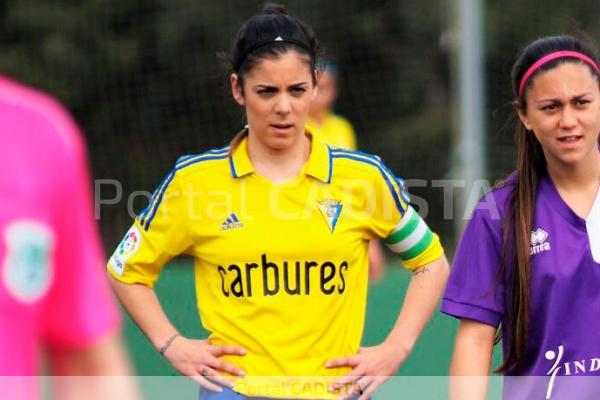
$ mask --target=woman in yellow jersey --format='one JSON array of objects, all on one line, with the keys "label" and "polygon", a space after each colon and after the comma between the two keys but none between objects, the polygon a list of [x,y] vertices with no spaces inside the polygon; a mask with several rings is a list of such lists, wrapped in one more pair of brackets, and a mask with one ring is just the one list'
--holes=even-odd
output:
[{"label": "woman in yellow jersey", "polygon": [[[304,128],[317,78],[317,41],[310,27],[286,13],[282,6],[270,6],[260,15],[251,18],[241,28],[230,53],[232,94],[236,102],[245,108],[248,125],[228,147],[180,158],[156,191],[147,208],[136,219],[108,263],[112,284],[128,312],[153,344],[177,371],[196,380],[202,386],[201,399],[225,400],[251,397],[297,399],[369,398],[379,385],[400,367],[436,307],[449,271],[439,240],[407,202],[393,175],[376,156],[331,148]],[[414,271],[398,321],[384,342],[374,347],[360,348],[365,313],[368,278],[368,242],[380,237],[398,254],[406,267]],[[201,321],[210,334],[207,341],[182,337],[165,315],[152,288],[166,262],[180,253],[194,257],[196,290]]]}]

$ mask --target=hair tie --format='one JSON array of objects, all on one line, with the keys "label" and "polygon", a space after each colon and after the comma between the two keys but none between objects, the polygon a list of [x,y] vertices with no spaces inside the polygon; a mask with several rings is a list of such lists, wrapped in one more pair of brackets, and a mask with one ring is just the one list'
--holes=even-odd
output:
[{"label": "hair tie", "polygon": [[569,57],[578,59],[585,62],[589,65],[600,75],[600,70],[598,66],[594,60],[582,53],[574,51],[558,51],[548,54],[540,59],[531,66],[529,68],[525,73],[522,78],[520,83],[518,92],[519,96],[522,96],[524,88],[528,80],[534,72],[540,68],[544,65],[556,59],[561,58]]},{"label": "hair tie", "polygon": [[267,40],[263,40],[256,43],[243,52],[242,57],[240,57],[240,60],[234,67],[235,72],[238,72],[240,67],[245,61],[249,55],[260,48],[269,44],[287,43],[295,45],[305,50],[310,54],[312,54],[312,50],[303,42],[295,39],[287,39],[280,36],[278,36],[273,39]]}]

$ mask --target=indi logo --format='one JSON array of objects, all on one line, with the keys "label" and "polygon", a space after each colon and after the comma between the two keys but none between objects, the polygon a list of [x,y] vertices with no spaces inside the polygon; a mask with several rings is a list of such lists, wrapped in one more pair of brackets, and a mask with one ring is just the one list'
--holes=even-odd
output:
[{"label": "indi logo", "polygon": [[560,369],[559,365],[562,359],[564,352],[564,348],[561,344],[558,348],[558,355],[554,350],[550,350],[545,353],[545,358],[550,361],[555,361],[552,367],[546,374],[551,376],[548,386],[546,396],[546,400],[550,399],[552,394],[553,386],[555,378],[558,373]]},{"label": "indi logo", "polygon": [[[559,345],[557,351],[550,350],[545,353],[545,358],[550,361],[554,361],[552,366],[545,375],[550,376],[546,396],[546,400],[551,398],[554,386],[556,376],[562,371],[561,376],[569,377],[572,376],[594,376],[598,374],[600,370],[600,358],[587,356],[573,360],[563,360],[564,354],[564,345]],[[573,397],[576,398],[583,398],[581,397]]]}]

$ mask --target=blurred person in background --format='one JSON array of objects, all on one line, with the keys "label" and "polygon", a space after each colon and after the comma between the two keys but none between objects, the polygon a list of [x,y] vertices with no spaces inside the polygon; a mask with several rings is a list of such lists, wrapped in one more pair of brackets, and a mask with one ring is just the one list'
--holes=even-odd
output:
[{"label": "blurred person in background", "polygon": [[[156,191],[147,208],[140,213],[107,264],[114,289],[137,325],[176,370],[201,384],[200,398],[218,400],[243,399],[247,396],[306,399],[359,398],[365,400],[403,363],[438,304],[449,270],[439,239],[406,201],[395,177],[376,156],[328,147],[319,137],[304,129],[317,78],[318,44],[312,29],[276,5],[266,5],[264,12],[251,18],[240,28],[229,56],[231,88],[234,100],[245,109],[248,124],[227,147],[180,158]],[[365,315],[368,280],[368,243],[381,237],[414,273],[396,323],[384,342],[372,347],[360,348]],[[197,302],[202,322],[211,335],[205,340],[182,337],[165,314],[153,288],[166,263],[179,254],[194,256]]]},{"label": "blurred person in background", "polygon": [[321,62],[320,71],[318,78],[317,91],[310,105],[306,128],[315,135],[319,135],[322,140],[329,145],[349,150],[357,150],[357,145],[356,134],[350,122],[344,117],[337,115],[333,112],[333,107],[338,96],[338,70],[336,65],[329,61]]},{"label": "blurred person in background", "polygon": [[[0,75],[0,157],[2,168],[0,172],[0,377],[0,396],[7,399],[35,399],[40,397],[39,379],[35,375],[53,375],[62,377],[54,381],[57,399],[136,399],[135,389],[130,379],[123,376],[132,374],[119,334],[120,320],[107,280],[102,272],[103,256],[93,215],[86,155],[82,139],[75,124],[63,108],[50,97]],[[116,377],[100,381],[86,380],[83,376],[111,375]]]},{"label": "blurred person in background", "polygon": [[[464,378],[489,375],[495,338],[502,338],[503,363],[497,371],[506,375],[503,387],[505,399],[596,399],[599,393],[600,321],[600,118],[600,72],[597,53],[585,42],[569,36],[539,38],[524,49],[513,66],[512,77],[515,111],[518,117],[516,130],[517,152],[517,170],[483,198],[473,214],[460,242],[442,304],[442,312],[461,318],[450,373],[459,377],[452,380],[451,399],[485,399],[487,379]],[[528,378],[509,378],[515,375]]]},{"label": "blurred person in background", "polygon": [[[338,70],[336,65],[330,61],[324,61],[319,69],[317,90],[309,109],[309,115],[306,125],[306,129],[326,143],[331,146],[349,150],[357,150],[356,134],[350,122],[345,118],[334,113],[333,108],[338,96]],[[374,240],[369,243],[369,279],[376,282],[383,276],[386,266],[385,254],[380,241]]]}]

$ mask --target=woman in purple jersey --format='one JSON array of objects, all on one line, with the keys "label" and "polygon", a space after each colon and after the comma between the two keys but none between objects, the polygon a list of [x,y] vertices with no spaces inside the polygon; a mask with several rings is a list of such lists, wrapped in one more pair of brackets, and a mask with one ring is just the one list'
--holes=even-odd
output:
[{"label": "woman in purple jersey", "polygon": [[[574,380],[567,377],[600,375],[600,340],[596,337],[600,327],[600,173],[599,133],[600,129],[600,72],[595,51],[581,41],[569,36],[539,38],[525,48],[513,66],[512,75],[515,111],[518,117],[516,130],[517,150],[517,171],[482,199],[463,235],[444,297],[442,311],[461,319],[450,374],[457,376],[488,376],[495,340],[502,340],[504,360],[498,371],[506,375],[535,376],[540,378],[504,379],[504,398],[588,398],[591,392],[574,392],[594,380]],[[454,378],[451,385],[451,397],[457,399],[485,399],[486,381]]]}]

